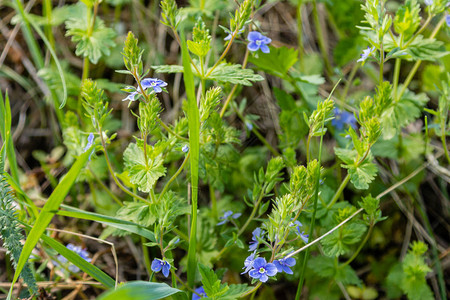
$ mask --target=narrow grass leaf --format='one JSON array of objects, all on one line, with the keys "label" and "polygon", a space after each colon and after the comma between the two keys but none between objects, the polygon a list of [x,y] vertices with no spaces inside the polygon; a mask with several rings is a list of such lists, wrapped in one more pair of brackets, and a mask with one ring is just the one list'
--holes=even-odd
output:
[{"label": "narrow grass leaf", "polygon": [[194,79],[190,63],[189,55],[185,39],[184,33],[182,30],[181,35],[182,59],[184,71],[184,81],[188,103],[188,113],[189,135],[190,151],[191,181],[192,213],[191,228],[188,253],[188,270],[187,268],[188,285],[192,288],[194,285],[196,269],[196,242],[197,220],[197,207],[198,185],[199,152],[199,130],[200,126],[199,119],[199,111],[195,95],[195,88]]},{"label": "narrow grass leaf", "polygon": [[178,293],[183,293],[185,296],[185,293],[179,289],[173,288],[168,285],[164,283],[149,282],[143,281],[135,281],[133,282],[129,282],[122,285],[114,290],[111,290],[106,292],[97,299],[102,300],[114,300],[118,299],[123,300],[149,300],[147,299],[155,300],[164,298]]},{"label": "narrow grass leaf", "polygon": [[82,219],[94,221],[107,225],[130,232],[134,233],[140,236],[144,237],[153,242],[157,242],[155,238],[154,233],[142,226],[138,224],[120,219],[91,212],[87,212],[80,209],[65,205],[60,206],[65,210],[60,210],[56,212],[58,215],[76,218],[77,219]]},{"label": "narrow grass leaf", "polygon": [[10,298],[14,284],[17,280],[21,271],[29,257],[33,249],[36,245],[48,225],[72,186],[82,169],[88,161],[91,151],[89,149],[79,157],[68,172],[55,189],[45,204],[27,238],[18,262],[16,270],[11,286],[9,297]]}]

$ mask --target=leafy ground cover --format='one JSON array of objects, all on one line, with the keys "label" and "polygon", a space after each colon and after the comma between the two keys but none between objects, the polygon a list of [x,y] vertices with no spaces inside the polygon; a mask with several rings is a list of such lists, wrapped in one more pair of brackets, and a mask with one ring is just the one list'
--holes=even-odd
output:
[{"label": "leafy ground cover", "polygon": [[10,0],[1,2],[0,107],[0,251],[0,297],[40,299],[202,299],[447,299],[449,283],[449,206],[450,158],[448,149],[450,90],[450,9],[448,0],[256,1],[175,0],[151,1],[132,0],[30,1]]}]

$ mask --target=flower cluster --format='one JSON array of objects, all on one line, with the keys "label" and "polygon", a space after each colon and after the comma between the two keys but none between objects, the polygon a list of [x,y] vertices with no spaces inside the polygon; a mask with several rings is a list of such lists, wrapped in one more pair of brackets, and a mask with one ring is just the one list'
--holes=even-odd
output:
[{"label": "flower cluster", "polygon": [[[167,83],[162,80],[155,78],[147,78],[141,81],[141,85],[144,90],[146,90],[150,88],[152,89],[151,93],[159,93],[163,91],[163,88],[167,86]],[[121,101],[128,101],[126,100],[135,101],[138,97],[138,96],[141,92],[140,87],[139,86],[136,91],[131,93],[125,98]]]},{"label": "flower cluster", "polygon": [[357,121],[353,114],[352,113],[335,108],[334,111],[335,117],[331,122],[333,127],[334,126],[337,130],[342,130],[346,124],[347,125],[348,125],[355,129],[357,128]]},{"label": "flower cluster", "polygon": [[248,272],[249,276],[262,282],[266,282],[270,277],[274,276],[278,273],[284,272],[288,274],[294,274],[290,267],[294,266],[296,264],[296,260],[292,257],[279,259],[273,261],[273,263],[267,262],[265,258],[260,257],[256,257],[256,251],[247,257],[244,263],[244,271],[240,274],[244,274]]},{"label": "flower cluster", "polygon": [[165,259],[161,260],[162,259],[155,258],[152,262],[151,266],[151,270],[154,272],[158,272],[162,270],[163,275],[167,278],[168,277],[171,266]]},{"label": "flower cluster", "polygon": [[240,217],[241,215],[241,213],[235,213],[235,214],[231,211],[226,211],[223,216],[222,215],[219,219],[223,220],[216,225],[219,226],[224,224],[232,220],[232,219],[236,219]]},{"label": "flower cluster", "polygon": [[[80,256],[82,258],[88,262],[91,262],[92,258],[89,258],[89,254],[86,249],[81,247],[82,246],[77,246],[70,243],[65,247],[68,249],[74,252]],[[57,261],[53,261],[56,266],[69,264],[68,265],[68,270],[74,273],[76,273],[80,271],[80,269],[76,266],[72,264],[68,263],[68,261],[64,256],[60,255],[57,256]]]}]

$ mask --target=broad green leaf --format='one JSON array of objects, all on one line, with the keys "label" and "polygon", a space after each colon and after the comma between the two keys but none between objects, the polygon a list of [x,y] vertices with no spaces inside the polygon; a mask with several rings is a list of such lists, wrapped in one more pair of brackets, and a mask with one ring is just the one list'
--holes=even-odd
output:
[{"label": "broad green leaf", "polygon": [[354,186],[358,189],[368,189],[370,184],[375,178],[376,174],[378,170],[375,164],[367,159],[357,167],[354,165],[342,165],[342,167],[347,168],[350,175],[350,179]]},{"label": "broad green leaf", "polygon": [[421,36],[418,36],[410,46],[406,50],[408,54],[405,57],[406,59],[415,61],[420,60],[435,61],[439,58],[448,55],[450,52],[446,51],[444,43],[442,41],[438,41],[434,39],[425,39]]},{"label": "broad green leaf", "polygon": [[75,54],[82,57],[88,58],[93,64],[97,64],[99,60],[102,56],[107,56],[111,54],[110,48],[114,47],[115,45],[114,39],[116,35],[113,29],[107,28],[102,20],[98,16],[96,19],[93,31],[89,34],[89,23],[84,14],[83,17],[69,19],[66,23],[67,33],[66,31],[66,36],[72,36],[71,40],[77,44]]},{"label": "broad green leaf", "polygon": [[366,230],[366,225],[359,223],[353,223],[349,224],[345,224],[339,229],[327,236],[321,241],[325,255],[332,257],[338,257],[347,253],[350,251],[350,246],[360,241],[362,236]]},{"label": "broad green leaf", "polygon": [[78,158],[69,171],[64,177],[50,196],[41,211],[27,238],[18,262],[12,283],[10,292],[11,292],[15,282],[16,282],[20,273],[32,251],[43,233],[66,196],[84,166],[87,162],[91,152],[91,149],[89,149]]},{"label": "broad green leaf", "polygon": [[297,62],[298,58],[298,51],[293,48],[283,47],[278,48],[270,47],[270,53],[258,53],[258,57],[253,56],[253,55],[249,57],[250,62],[257,66],[260,69],[272,75],[277,76],[281,78],[285,78],[287,73],[292,66]]},{"label": "broad green leaf", "polygon": [[347,149],[339,148],[334,148],[335,153],[337,157],[343,161],[346,165],[353,165],[356,160],[358,156],[358,154],[356,150]]},{"label": "broad green leaf", "polygon": [[168,297],[177,293],[181,293],[186,294],[184,292],[178,289],[173,288],[164,283],[149,282],[143,281],[134,281],[132,282],[127,282],[115,289],[112,289],[102,294],[98,299],[102,300],[153,300],[162,299]]},{"label": "broad green leaf", "polygon": [[198,265],[200,273],[202,277],[202,283],[205,291],[208,297],[211,298],[215,299],[219,296],[223,295],[229,288],[228,286],[224,284],[222,285],[216,274],[215,274],[213,270],[202,264]]},{"label": "broad green leaf", "polygon": [[163,158],[160,154],[155,157],[152,157],[150,145],[147,148],[147,161],[146,161],[143,150],[135,143],[130,143],[126,150],[124,152],[124,157],[125,169],[128,173],[131,182],[137,185],[139,190],[147,193],[151,191],[156,181],[161,177],[165,175],[166,170],[163,164]]},{"label": "broad green leaf", "polygon": [[157,218],[151,212],[149,204],[140,202],[126,202],[117,212],[116,216],[122,219],[130,221],[134,221],[139,224],[148,228],[150,226],[154,224]]},{"label": "broad green leaf", "polygon": [[133,222],[127,221],[113,217],[99,214],[91,212],[87,212],[80,209],[65,205],[60,206],[65,210],[60,210],[56,213],[62,216],[73,217],[73,218],[90,220],[95,221],[107,225],[130,232],[131,232],[146,238],[152,242],[156,242],[155,236],[151,231],[140,225]]},{"label": "broad green leaf", "polygon": [[220,82],[226,82],[234,84],[239,84],[247,86],[251,86],[253,82],[265,80],[260,74],[255,74],[253,70],[249,69],[242,69],[242,66],[239,64],[232,64],[222,63],[217,66],[212,72],[207,79],[214,80]]}]

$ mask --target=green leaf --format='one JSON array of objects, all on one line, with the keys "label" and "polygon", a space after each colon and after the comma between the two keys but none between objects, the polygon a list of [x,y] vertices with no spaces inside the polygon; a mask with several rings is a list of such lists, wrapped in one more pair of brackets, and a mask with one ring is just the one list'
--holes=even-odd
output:
[{"label": "green leaf", "polygon": [[358,156],[358,154],[356,150],[347,149],[339,148],[334,148],[335,154],[347,165],[353,165],[355,162]]},{"label": "green leaf", "polygon": [[140,202],[127,202],[117,211],[116,216],[122,219],[129,221],[134,221],[142,226],[149,227],[154,224],[157,218],[151,213],[149,204]]},{"label": "green leaf", "polygon": [[71,168],[58,185],[50,196],[42,209],[34,225],[27,238],[20,256],[11,286],[10,292],[11,292],[15,282],[16,282],[21,271],[38,241],[66,196],[84,166],[87,162],[91,152],[91,149],[89,149],[78,158]]},{"label": "green leaf", "polygon": [[349,252],[350,248],[349,246],[359,242],[363,234],[366,230],[366,225],[359,223],[352,223],[350,224],[345,224],[339,229],[324,238],[321,242],[322,243],[325,255],[332,257],[337,257]]},{"label": "green leaf", "polygon": [[[156,157],[152,157],[150,151],[147,151],[147,162],[145,159],[143,150],[134,143],[130,143],[126,150],[124,152],[124,157],[125,169],[129,174],[130,180],[133,184],[137,184],[139,190],[147,193],[151,191],[156,181],[161,177],[165,175],[166,169],[163,165],[163,159],[161,154],[157,155]],[[151,147],[146,148],[151,150]]]},{"label": "green leaf", "polygon": [[405,56],[406,59],[415,61],[419,60],[436,61],[437,59],[447,55],[450,53],[449,51],[446,51],[444,43],[442,41],[438,41],[434,39],[425,39],[421,36],[418,36],[410,46],[406,50],[409,55]]},{"label": "green leaf", "polygon": [[157,66],[152,66],[156,73],[182,73],[183,71],[183,66],[175,65],[159,65]]},{"label": "green leaf", "polygon": [[366,159],[362,164],[357,167],[354,165],[347,166],[343,165],[344,168],[348,168],[348,173],[349,171],[351,181],[357,189],[368,189],[370,184],[375,178],[376,174],[378,170],[375,164]]},{"label": "green leaf", "polygon": [[41,237],[45,243],[49,245],[53,249],[55,250],[73,264],[92,277],[96,280],[100,282],[107,287],[111,288],[115,286],[114,280],[108,275],[94,265],[88,262],[75,252],[66,248],[65,246],[54,239],[46,235],[42,235]]},{"label": "green leaf", "polygon": [[399,7],[396,13],[394,20],[394,27],[395,31],[399,34],[403,34],[406,41],[411,35],[412,36],[420,24],[421,18],[419,14],[420,10],[420,6],[417,2],[417,0],[407,0],[405,5]]},{"label": "green leaf", "polygon": [[219,296],[223,295],[229,288],[226,284],[222,285],[220,280],[218,278],[214,271],[202,264],[199,264],[199,270],[202,277],[202,283],[205,291],[208,297],[214,299]]},{"label": "green leaf", "polygon": [[239,299],[243,295],[253,289],[246,284],[231,284],[230,286],[229,284],[229,289],[222,295],[218,297],[217,296],[217,300],[230,300]]},{"label": "green leaf", "polygon": [[[97,15],[94,27],[91,33],[89,33],[89,23],[86,17],[72,18],[66,21],[66,27],[67,29],[66,36],[72,36],[71,40],[77,44],[75,54],[82,57],[88,58],[93,64],[97,64],[98,60],[103,56],[109,56],[111,53],[110,48],[114,47],[115,45],[114,39],[116,35],[113,29],[107,28],[102,20]],[[81,15],[86,16],[86,14]]]},{"label": "green leaf", "polygon": [[149,282],[143,281],[135,281],[131,282],[128,282],[122,285],[115,289],[112,289],[102,294],[98,299],[101,300],[147,300],[151,299],[154,300],[161,299],[179,293],[185,294],[184,292],[178,289],[173,288],[164,283]]},{"label": "green leaf", "polygon": [[94,221],[136,234],[146,238],[152,242],[156,242],[155,236],[153,232],[140,225],[133,222],[127,221],[113,217],[103,215],[91,212],[87,212],[80,209],[65,205],[60,206],[65,210],[59,210],[56,214],[63,216],[71,217],[79,219],[84,219]]},{"label": "green leaf", "polygon": [[198,190],[199,167],[200,145],[200,114],[195,95],[195,86],[194,79],[191,67],[189,53],[185,41],[184,30],[181,33],[181,39],[182,59],[184,71],[184,81],[186,92],[188,107],[187,112],[189,131],[189,141],[190,151],[191,183],[192,211],[191,228],[189,241],[187,270],[188,284],[193,289],[195,279],[197,260],[196,254],[197,248],[197,212]]},{"label": "green leaf", "polygon": [[253,70],[249,69],[242,69],[242,66],[239,64],[232,64],[222,63],[217,66],[212,72],[207,79],[214,80],[220,82],[225,82],[235,84],[239,84],[247,86],[251,86],[253,82],[265,80],[260,74],[255,74]]},{"label": "green leaf", "polygon": [[298,58],[298,51],[293,48],[283,47],[278,48],[270,47],[270,53],[258,53],[258,57],[254,56],[253,55],[249,57],[250,62],[257,66],[260,69],[267,73],[281,78],[285,78],[287,73],[292,66],[297,62]]}]

